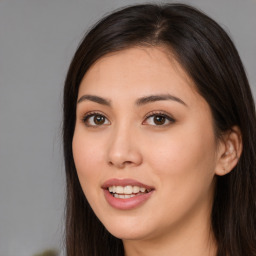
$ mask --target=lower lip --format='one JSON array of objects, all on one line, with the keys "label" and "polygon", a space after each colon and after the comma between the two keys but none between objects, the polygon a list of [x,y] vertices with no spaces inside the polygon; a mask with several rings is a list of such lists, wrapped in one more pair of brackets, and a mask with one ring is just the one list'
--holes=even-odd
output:
[{"label": "lower lip", "polygon": [[122,210],[127,210],[135,208],[140,206],[146,202],[151,196],[153,192],[153,190],[150,192],[143,194],[137,195],[133,197],[124,199],[112,197],[114,196],[106,189],[104,189],[104,194],[107,202],[114,208]]}]

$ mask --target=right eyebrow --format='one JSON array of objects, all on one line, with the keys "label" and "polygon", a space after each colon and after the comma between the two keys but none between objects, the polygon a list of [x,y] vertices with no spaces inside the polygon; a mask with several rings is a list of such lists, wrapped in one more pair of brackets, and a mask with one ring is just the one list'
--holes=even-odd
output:
[{"label": "right eyebrow", "polygon": [[173,95],[167,94],[159,94],[155,95],[151,95],[140,98],[137,100],[136,101],[136,105],[141,106],[139,105],[143,105],[154,102],[159,101],[171,100],[179,103],[185,106],[187,106],[187,105],[184,101],[177,97]]},{"label": "right eyebrow", "polygon": [[90,101],[98,103],[103,105],[110,106],[111,106],[111,101],[105,98],[99,97],[100,96],[90,95],[85,95],[81,96],[77,102],[77,104],[78,104],[84,101]]}]

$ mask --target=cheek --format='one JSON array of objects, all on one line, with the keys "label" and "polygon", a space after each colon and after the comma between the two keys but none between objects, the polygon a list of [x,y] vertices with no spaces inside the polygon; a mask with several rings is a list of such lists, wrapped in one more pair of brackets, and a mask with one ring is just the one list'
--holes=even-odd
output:
[{"label": "cheek", "polygon": [[176,132],[176,136],[171,137],[167,140],[155,140],[154,147],[147,151],[147,158],[154,176],[154,180],[158,181],[158,195],[159,199],[156,207],[160,211],[154,216],[161,220],[164,217],[160,214],[165,214],[165,218],[169,220],[170,225],[174,222],[189,216],[189,214],[195,212],[195,210],[204,205],[205,209],[210,209],[214,186],[214,175],[215,159],[213,158],[215,146],[213,137],[204,136],[204,140],[200,140],[195,136],[191,138],[184,136],[179,136]]},{"label": "cheek", "polygon": [[215,161],[215,153],[216,147],[213,133],[205,131],[205,130],[199,127],[191,128],[193,127],[188,127],[188,129],[180,130],[176,133],[173,129],[173,136],[171,133],[166,141],[167,136],[162,138],[161,137],[155,138],[151,137],[154,141],[154,147],[147,147],[147,158],[156,176],[160,178],[162,182],[171,184],[168,189],[173,189],[173,191],[187,190],[188,189],[192,191],[198,186],[202,188],[210,185],[214,175]]},{"label": "cheek", "polygon": [[89,136],[86,136],[81,129],[77,128],[75,131],[72,144],[72,148],[74,160],[79,180],[84,191],[86,194],[86,188],[91,186],[95,186],[97,179],[98,175],[101,171],[100,167],[102,163],[103,159],[103,150],[100,150],[100,146],[97,141]]}]

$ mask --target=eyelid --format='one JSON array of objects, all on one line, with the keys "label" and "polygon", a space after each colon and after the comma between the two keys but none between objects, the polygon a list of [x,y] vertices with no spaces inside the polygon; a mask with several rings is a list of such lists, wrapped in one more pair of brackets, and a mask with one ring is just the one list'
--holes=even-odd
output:
[{"label": "eyelid", "polygon": [[[88,111],[90,112],[86,112],[82,117],[81,120],[87,127],[91,127],[96,128],[101,126],[110,125],[111,123],[109,119],[106,114],[105,114],[100,111]],[[152,111],[146,114],[146,115],[143,120],[142,124],[145,124],[146,120],[151,117],[157,116],[162,116],[166,118],[170,123],[161,125],[152,125],[155,126],[159,126],[159,127],[163,126],[167,126],[177,121],[168,113],[160,110],[161,111]],[[95,115],[103,116],[109,123],[108,124],[96,125],[97,124],[93,125],[86,124],[86,121],[91,117]]]},{"label": "eyelid", "polygon": [[159,127],[163,126],[167,126],[177,121],[168,113],[164,111],[160,111],[162,110],[158,111],[152,111],[147,114],[144,118],[143,124],[148,118],[155,116],[159,116],[157,115],[165,117],[169,122],[170,120],[170,123],[168,124],[160,125],[156,125],[154,126],[159,126]]},{"label": "eyelid", "polygon": [[[91,111],[87,112],[82,116],[81,121],[88,127],[96,128],[107,125],[110,125],[111,123],[108,117],[103,113],[99,111]],[[102,116],[109,122],[108,124],[96,125],[92,125],[86,124],[86,121],[91,117],[96,115]]]}]

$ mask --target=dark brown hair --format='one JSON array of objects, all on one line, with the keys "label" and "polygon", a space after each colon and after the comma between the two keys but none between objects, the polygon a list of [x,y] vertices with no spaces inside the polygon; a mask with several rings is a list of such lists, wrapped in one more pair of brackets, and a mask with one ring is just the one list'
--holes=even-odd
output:
[{"label": "dark brown hair", "polygon": [[72,152],[72,140],[75,126],[76,114],[76,104],[79,86],[84,75],[94,62],[106,54],[135,46],[155,46],[163,45],[168,47],[178,61],[197,86],[197,90],[208,103],[211,109],[215,125],[216,137],[220,138],[222,133],[229,130],[235,125],[239,126],[241,131],[243,144],[243,152],[237,165],[231,173],[217,178],[214,201],[212,211],[212,227],[218,246],[218,256],[256,256],[256,131],[255,106],[244,69],[236,48],[229,37],[217,23],[201,12],[189,6],[181,4],[166,4],[160,5],[146,4],[127,7],[105,17],[88,32],[77,50],[71,63],[66,79],[64,93],[64,115],[63,134],[67,189],[66,208],[66,247],[68,256],[119,256],[124,254],[122,241],[112,236],[96,217],[82,191],[75,168]]}]

